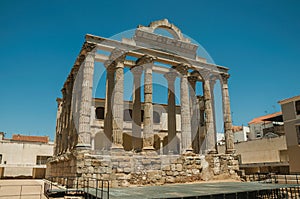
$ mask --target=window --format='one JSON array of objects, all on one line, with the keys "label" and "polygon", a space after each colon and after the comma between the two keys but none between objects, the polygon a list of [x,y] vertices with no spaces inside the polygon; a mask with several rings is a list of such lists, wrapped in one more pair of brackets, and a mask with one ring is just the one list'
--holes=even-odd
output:
[{"label": "window", "polygon": [[160,122],[160,114],[158,112],[154,111],[153,114],[153,123],[159,124]]},{"label": "window", "polygon": [[299,100],[295,102],[295,107],[297,116],[298,115],[300,115],[300,100]]},{"label": "window", "polygon": [[132,121],[132,110],[131,109],[127,109],[125,110],[124,111],[124,116],[123,114],[124,120],[125,121]]},{"label": "window", "polygon": [[0,154],[0,164],[2,164],[2,154]]},{"label": "window", "polygon": [[298,141],[298,145],[300,145],[300,125],[297,125],[296,127],[297,137]]},{"label": "window", "polygon": [[47,159],[51,157],[52,156],[37,156],[36,159],[36,165],[45,165],[47,161]]},{"label": "window", "polygon": [[96,110],[96,119],[104,119],[104,114],[105,110],[104,107],[97,107]]}]

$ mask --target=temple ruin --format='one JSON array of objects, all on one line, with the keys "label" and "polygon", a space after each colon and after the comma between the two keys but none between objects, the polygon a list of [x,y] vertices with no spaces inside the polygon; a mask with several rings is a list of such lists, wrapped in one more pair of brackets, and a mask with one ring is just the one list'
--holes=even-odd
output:
[{"label": "temple ruin", "polygon": [[[193,43],[181,33],[180,29],[165,19],[150,23],[147,27],[138,25],[132,38],[124,38],[120,41],[105,38],[88,34],[85,37],[85,41],[72,69],[62,89],[62,98],[57,99],[58,105],[54,155],[47,163],[47,177],[76,176],[80,178],[89,177],[110,180],[113,187],[121,186],[174,183],[227,178],[237,178],[238,162],[234,147],[228,85],[228,68],[209,63],[204,58],[197,55],[198,45]],[[214,84],[218,80],[221,86],[226,154],[219,154],[216,145],[216,128],[214,104]],[[102,63],[106,69],[105,99],[93,98],[94,67],[97,62]],[[159,73],[167,81],[168,89],[168,97],[167,104],[153,104],[153,95],[158,95],[162,93],[153,93],[153,73]],[[124,69],[129,69],[133,77],[133,83],[132,100],[124,101]],[[180,79],[180,105],[175,105],[175,79]],[[167,30],[173,38],[155,33],[157,29]],[[196,95],[197,83],[202,84],[203,96]]]}]

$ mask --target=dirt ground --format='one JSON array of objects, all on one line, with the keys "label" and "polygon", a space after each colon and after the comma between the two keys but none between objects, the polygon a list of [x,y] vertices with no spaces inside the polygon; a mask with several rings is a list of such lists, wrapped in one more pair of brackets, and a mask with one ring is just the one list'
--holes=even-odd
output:
[{"label": "dirt ground", "polygon": [[13,180],[0,180],[0,199],[46,199],[46,198],[43,193],[43,180],[34,180],[30,179],[22,180],[15,179]]}]

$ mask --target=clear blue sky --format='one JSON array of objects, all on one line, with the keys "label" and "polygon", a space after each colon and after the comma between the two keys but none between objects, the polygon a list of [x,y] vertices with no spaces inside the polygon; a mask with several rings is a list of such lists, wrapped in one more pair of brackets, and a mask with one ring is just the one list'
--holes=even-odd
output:
[{"label": "clear blue sky", "polygon": [[219,0],[213,1],[153,1],[69,1],[65,0],[49,1],[24,1],[2,0],[0,5],[0,131],[6,132],[8,138],[13,133],[21,133],[35,135],[49,135],[52,139],[55,131],[56,109],[56,97],[61,97],[60,90],[72,66],[84,40],[84,34],[89,33],[105,37],[110,37],[120,32],[134,28],[139,24],[147,25],[152,21],[165,18],[176,25],[185,33],[200,43],[208,52],[217,64],[226,66],[230,68],[230,93],[234,125],[245,125],[254,117],[281,110],[276,101],[289,97],[300,94],[300,83],[299,79],[300,65],[300,1],[292,0],[272,1],[268,0],[260,1]]}]

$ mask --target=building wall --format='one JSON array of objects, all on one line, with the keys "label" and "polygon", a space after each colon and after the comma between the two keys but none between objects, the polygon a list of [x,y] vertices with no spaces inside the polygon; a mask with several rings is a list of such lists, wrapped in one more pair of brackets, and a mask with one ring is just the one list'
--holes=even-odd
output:
[{"label": "building wall", "polygon": [[26,142],[16,142],[8,140],[2,140],[0,143],[0,154],[2,155],[2,159],[0,165],[3,171],[3,177],[31,176],[33,176],[33,168],[42,168],[45,170],[46,166],[45,164],[41,165],[37,165],[37,156],[52,156],[53,152],[53,144],[38,143]]},{"label": "building wall", "polygon": [[[287,149],[285,136],[281,136],[279,137],[266,139],[259,139],[245,142],[237,143],[235,144],[236,154],[240,154],[241,156],[241,164],[262,163],[283,162],[287,159],[286,155],[281,151],[286,151]],[[224,145],[222,146],[218,146],[219,153],[224,153],[225,151],[225,147]]]},{"label": "building wall", "polygon": [[247,140],[247,134],[249,134],[250,130],[250,128],[245,126],[243,126],[241,131],[238,131],[234,132],[234,141],[235,143],[240,142],[248,141]]},{"label": "building wall", "polygon": [[299,173],[300,171],[300,160],[299,162],[300,149],[299,142],[298,144],[297,128],[300,124],[300,115],[296,115],[295,102],[296,101],[290,101],[290,102],[282,104],[281,105],[283,114],[284,124],[284,129],[286,134],[286,138],[290,163],[290,173]]}]

